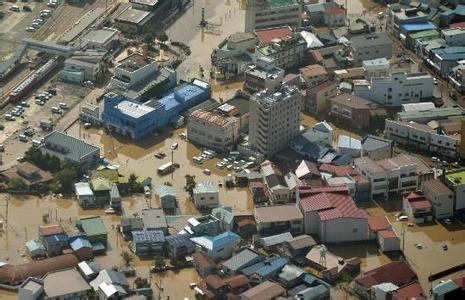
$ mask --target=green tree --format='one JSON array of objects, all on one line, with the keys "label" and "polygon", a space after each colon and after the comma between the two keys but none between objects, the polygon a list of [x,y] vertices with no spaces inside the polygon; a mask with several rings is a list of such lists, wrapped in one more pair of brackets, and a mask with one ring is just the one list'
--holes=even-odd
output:
[{"label": "green tree", "polygon": [[195,175],[191,175],[187,174],[185,175],[186,183],[186,184],[184,188],[185,191],[188,192],[191,197],[193,196],[193,191],[196,186],[195,177]]},{"label": "green tree", "polygon": [[78,176],[78,169],[76,166],[70,165],[64,165],[60,171],[59,171],[55,174],[55,178],[57,179],[60,184],[62,192],[66,192],[72,190],[74,182],[75,182]]},{"label": "green tree", "polygon": [[126,267],[129,266],[134,259],[133,255],[127,251],[123,251],[120,255]]},{"label": "green tree", "polygon": [[144,41],[147,45],[151,45],[153,42],[154,38],[152,33],[150,32],[149,32],[145,35],[144,40]]},{"label": "green tree", "polygon": [[157,40],[162,43],[166,43],[169,39],[169,38],[165,32],[160,33],[157,37]]},{"label": "green tree", "polygon": [[13,178],[8,181],[8,186],[13,189],[17,190],[21,190],[26,188],[26,185],[23,179],[21,178]]},{"label": "green tree", "polygon": [[146,278],[137,277],[134,281],[134,283],[137,289],[145,288],[149,288],[151,286]]},{"label": "green tree", "polygon": [[138,192],[142,190],[142,186],[140,182],[138,182],[138,176],[133,173],[131,173],[128,178],[128,189],[130,193]]},{"label": "green tree", "polygon": [[154,258],[154,264],[156,269],[159,269],[165,266],[165,263],[163,257],[159,255]]}]

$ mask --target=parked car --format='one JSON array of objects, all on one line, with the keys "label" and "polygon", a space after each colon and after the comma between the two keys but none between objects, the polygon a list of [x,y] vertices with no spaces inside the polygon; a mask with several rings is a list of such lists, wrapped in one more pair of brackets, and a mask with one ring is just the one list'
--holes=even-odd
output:
[{"label": "parked car", "polygon": [[51,109],[52,113],[58,114],[62,114],[63,112],[61,108],[57,107],[52,107]]},{"label": "parked car", "polygon": [[31,12],[32,10],[32,8],[28,5],[23,5],[23,11],[26,12]]},{"label": "parked car", "polygon": [[28,27],[27,28],[26,26],[25,31],[30,32],[35,32],[36,30],[37,29],[31,26]]},{"label": "parked car", "polygon": [[10,11],[19,12],[20,12],[20,7],[16,5],[14,5],[10,7]]}]

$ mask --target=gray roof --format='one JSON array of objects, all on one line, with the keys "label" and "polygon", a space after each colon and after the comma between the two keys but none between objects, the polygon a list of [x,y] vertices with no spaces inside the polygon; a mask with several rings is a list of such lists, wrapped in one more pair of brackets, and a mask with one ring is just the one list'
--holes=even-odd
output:
[{"label": "gray roof", "polygon": [[100,284],[104,282],[109,283],[115,284],[124,287],[129,287],[129,283],[125,276],[122,273],[108,269],[103,269],[105,270],[100,271],[98,276],[92,281],[90,283],[95,292],[96,291],[98,290]]},{"label": "gray roof", "polygon": [[257,252],[254,251],[248,248],[245,248],[240,252],[229,259],[223,263],[223,267],[233,271],[238,271],[251,265],[259,262],[265,259],[264,258],[264,257]]},{"label": "gray roof", "polygon": [[234,220],[234,214],[232,213],[232,209],[231,207],[219,206],[221,207],[214,208],[211,213],[214,216],[219,219],[228,224],[232,224]]},{"label": "gray roof", "polygon": [[176,193],[174,188],[171,186],[165,185],[161,185],[158,189],[158,195],[161,199],[162,198],[166,196],[171,196],[176,197]]},{"label": "gray roof", "polygon": [[110,191],[110,197],[113,198],[120,198],[120,194],[118,188],[116,184],[113,184]]},{"label": "gray roof", "polygon": [[364,151],[373,151],[382,148],[386,147],[390,147],[394,141],[383,138],[371,135],[368,135],[362,139],[362,147]]},{"label": "gray roof", "polygon": [[143,230],[139,231],[133,231],[132,234],[133,242],[136,243],[142,243],[151,242],[149,243],[155,242],[162,243],[165,241],[165,237],[163,232],[159,230]]},{"label": "gray roof", "polygon": [[293,238],[290,232],[287,232],[263,238],[260,239],[261,246],[262,244],[264,247],[268,247],[272,246],[286,242],[290,241]]},{"label": "gray roof", "polygon": [[185,246],[189,248],[194,248],[194,245],[190,239],[189,235],[185,234],[174,234],[176,235],[167,236],[166,238],[166,242],[174,247],[178,247]]},{"label": "gray roof", "polygon": [[167,223],[165,215],[162,209],[143,209],[142,212],[142,218],[144,225],[145,229],[154,229],[167,228]]},{"label": "gray roof", "polygon": [[393,45],[392,44],[392,40],[391,40],[386,32],[381,32],[377,33],[372,33],[364,35],[357,35],[351,38],[351,42],[352,46],[358,48],[362,48],[376,46],[383,44]]},{"label": "gray roof", "polygon": [[67,135],[61,132],[55,131],[45,136],[44,141],[41,147],[45,149],[50,153],[56,153],[59,155],[63,155],[75,162],[79,162],[84,157],[97,151],[99,154],[100,150],[98,147],[94,146],[76,138]]},{"label": "gray roof", "polygon": [[305,235],[295,236],[292,240],[288,241],[289,246],[293,249],[296,250],[314,246],[316,243],[312,236],[303,234]]}]

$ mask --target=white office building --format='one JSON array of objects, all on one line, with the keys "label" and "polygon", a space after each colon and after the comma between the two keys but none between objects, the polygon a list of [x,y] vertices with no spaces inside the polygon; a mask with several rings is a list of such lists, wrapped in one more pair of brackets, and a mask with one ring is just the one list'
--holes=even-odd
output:
[{"label": "white office building", "polygon": [[301,21],[302,5],[296,0],[283,0],[279,1],[273,0],[249,0],[245,2],[246,15],[245,32],[251,32],[257,29],[277,27],[283,26],[300,27]]},{"label": "white office building", "polygon": [[404,72],[393,72],[390,76],[386,77],[372,78],[371,81],[363,80],[355,80],[353,86],[354,94],[359,97],[367,99],[384,106],[400,106],[406,103],[417,103],[433,97],[433,77],[425,73],[414,73],[408,74]]},{"label": "white office building", "polygon": [[250,119],[249,140],[252,147],[268,158],[287,147],[290,141],[299,133],[300,117],[300,106],[301,98],[298,88],[282,85],[279,91],[275,92],[261,91],[252,96],[250,106]]},{"label": "white office building", "polygon": [[276,91],[279,89],[283,81],[284,75],[284,70],[280,68],[275,67],[274,60],[266,57],[259,57],[255,63],[255,65],[251,65],[245,73],[245,88],[252,92],[257,92],[261,90]]}]

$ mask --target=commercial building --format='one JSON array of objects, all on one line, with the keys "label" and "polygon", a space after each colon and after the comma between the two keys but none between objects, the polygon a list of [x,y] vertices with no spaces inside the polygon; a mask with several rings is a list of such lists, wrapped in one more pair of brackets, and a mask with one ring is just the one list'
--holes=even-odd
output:
[{"label": "commercial building", "polygon": [[246,2],[246,11],[245,32],[251,32],[256,29],[269,28],[283,26],[289,26],[297,28],[301,26],[301,4],[295,0],[280,0],[276,1],[270,0],[251,0]]},{"label": "commercial building", "polygon": [[387,19],[387,26],[388,30],[396,37],[400,37],[401,32],[401,28],[400,28],[402,24],[413,23],[411,24],[426,22],[428,21],[428,14],[424,12],[417,8],[402,5],[399,3],[394,3],[389,6],[388,14]]},{"label": "commercial building", "polygon": [[176,88],[168,95],[158,100],[154,99],[144,103],[140,103],[121,96],[114,93],[109,93],[104,96],[104,110],[102,114],[102,120],[106,128],[112,132],[136,139],[140,139],[149,135],[155,130],[165,127],[179,118],[180,114],[190,108],[210,98],[211,88],[209,84],[195,79],[192,83],[186,83],[182,84]]},{"label": "commercial building", "polygon": [[244,88],[252,93],[257,92],[263,90],[269,90],[270,92],[277,91],[280,87],[283,81],[284,75],[284,70],[280,68],[275,67],[272,59],[264,57],[261,57],[256,60],[255,64],[251,66],[244,72],[245,78]]},{"label": "commercial building", "polygon": [[440,47],[433,49],[429,51],[428,56],[425,62],[430,65],[434,69],[444,77],[447,77],[453,69],[455,67],[458,65],[458,61],[465,60],[465,46],[456,46],[454,47]]},{"label": "commercial building", "polygon": [[449,218],[453,216],[454,212],[454,195],[453,191],[448,188],[444,183],[437,179],[435,180],[423,181],[421,188],[426,198],[430,201],[432,205],[433,213],[435,219],[440,219]]},{"label": "commercial building", "polygon": [[441,38],[445,40],[447,46],[451,47],[458,46],[463,46],[465,43],[465,28],[448,28],[450,29],[445,29],[441,30]]},{"label": "commercial building", "polygon": [[350,40],[350,45],[352,52],[353,66],[362,66],[363,61],[376,59],[380,58],[384,58],[389,59],[392,57],[392,49],[393,45],[391,40],[386,32],[381,32],[377,33],[373,33],[362,35],[357,35],[353,36]]},{"label": "commercial building", "polygon": [[425,197],[422,192],[411,192],[403,197],[403,211],[409,218],[413,223],[420,224],[432,221],[433,217],[432,206],[430,202]]},{"label": "commercial building", "polygon": [[195,206],[200,209],[209,209],[217,207],[219,203],[219,191],[218,184],[212,181],[203,181],[196,185],[193,191],[193,198]]},{"label": "commercial building", "polygon": [[452,84],[455,89],[460,93],[465,93],[465,60],[460,60],[462,61],[458,61],[458,65],[454,67],[448,77],[449,80]]},{"label": "commercial building", "polygon": [[253,95],[250,104],[250,118],[249,141],[252,147],[262,154],[267,157],[271,157],[288,146],[290,140],[294,138],[299,132],[300,118],[300,95],[297,88],[283,85],[279,91],[271,93],[266,91],[262,91]]},{"label": "commercial building", "polygon": [[141,101],[154,96],[158,98],[176,85],[176,72],[170,68],[164,67],[160,68],[155,60],[139,53],[134,53],[118,62],[114,70],[114,74],[110,81],[108,88],[109,91],[117,93],[129,99]]},{"label": "commercial building", "polygon": [[68,269],[64,270],[47,273],[42,279],[43,281],[43,287],[46,298],[51,300],[66,299],[72,299],[70,298],[79,299],[79,298],[84,299],[90,297],[92,291],[91,287],[82,277],[79,272],[74,269]]},{"label": "commercial building", "polygon": [[103,49],[110,50],[118,43],[120,36],[120,31],[114,28],[105,27],[95,30],[90,31],[90,32],[83,36],[81,43],[85,45],[87,49]]},{"label": "commercial building", "polygon": [[392,140],[387,139],[372,135],[368,135],[362,139],[362,156],[367,156],[373,160],[377,160],[384,159],[392,157],[393,153],[394,143]]},{"label": "commercial building", "polygon": [[444,183],[454,192],[454,213],[462,213],[465,209],[465,170],[461,169],[457,170],[446,172],[446,179]]},{"label": "commercial building", "polygon": [[329,108],[329,99],[336,96],[338,88],[338,81],[329,80],[307,89],[306,94],[303,100],[303,110],[312,114],[317,114],[321,113],[325,111]]},{"label": "commercial building", "polygon": [[63,81],[80,84],[84,83],[86,81],[96,82],[105,71],[105,62],[107,55],[107,50],[87,50],[83,52],[74,52],[73,56],[65,60],[63,69],[60,73],[60,77]]},{"label": "commercial building", "polygon": [[387,58],[384,57],[376,59],[362,61],[362,66],[365,76],[366,79],[370,80],[371,78],[382,77],[388,77],[390,72],[390,64]]},{"label": "commercial building", "polygon": [[43,155],[49,155],[53,157],[57,157],[60,161],[67,163],[78,164],[82,170],[89,170],[96,166],[100,160],[100,149],[81,140],[70,136],[58,131],[54,131],[44,137],[44,141],[39,147],[39,149]]},{"label": "commercial building", "polygon": [[360,80],[354,81],[353,91],[355,95],[385,106],[399,106],[406,103],[416,103],[431,99],[433,96],[433,78],[431,75],[424,73],[414,73],[408,74],[404,72],[392,72],[389,77],[379,78],[372,78],[370,82],[365,80]]},{"label": "commercial building", "polygon": [[307,13],[310,24],[314,26],[319,26],[338,27],[345,26],[346,16],[346,9],[342,6],[335,2],[316,3],[312,3],[305,6],[305,12]]},{"label": "commercial building", "polygon": [[357,128],[369,128],[372,110],[376,108],[376,105],[369,101],[360,97],[351,94],[343,93],[342,94],[332,97],[328,99],[330,108],[330,115],[332,119],[345,125]]},{"label": "commercial building", "polygon": [[295,204],[288,204],[282,205],[256,207],[254,210],[254,216],[256,221],[258,234],[267,235],[285,232],[290,232],[295,235],[302,234],[303,232],[303,217],[301,212]]}]

